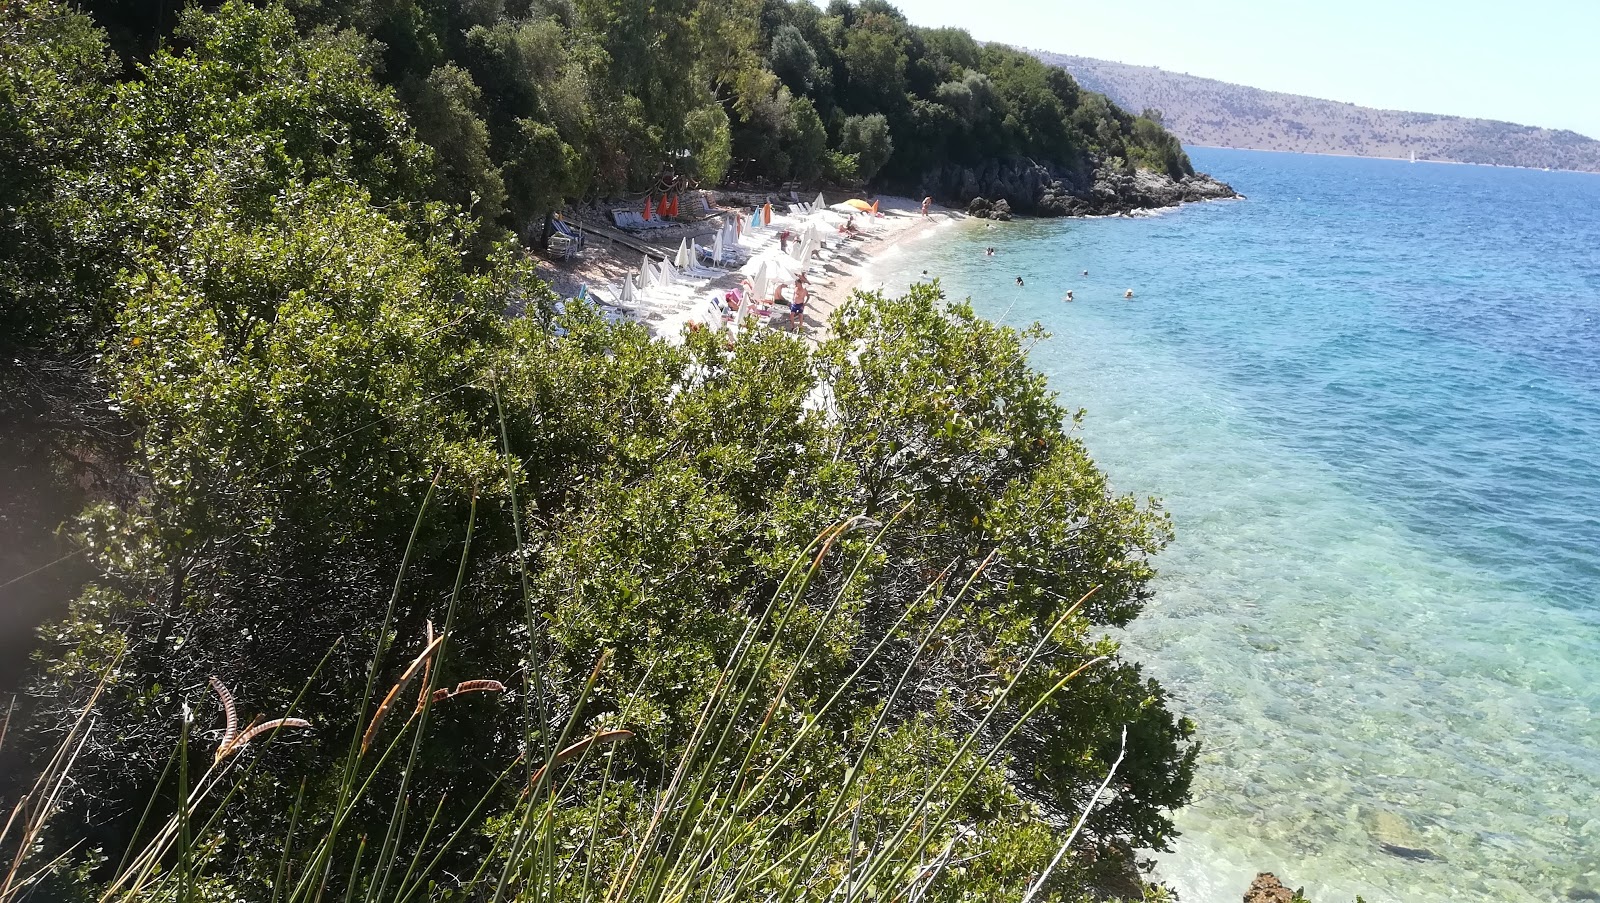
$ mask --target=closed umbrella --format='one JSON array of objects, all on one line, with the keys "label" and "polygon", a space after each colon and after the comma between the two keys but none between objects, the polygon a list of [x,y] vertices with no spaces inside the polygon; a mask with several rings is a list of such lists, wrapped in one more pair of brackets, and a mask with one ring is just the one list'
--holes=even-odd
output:
[{"label": "closed umbrella", "polygon": [[770,225],[772,217],[772,205],[768,203],[762,207],[762,225]]},{"label": "closed umbrella", "polygon": [[680,242],[680,247],[677,253],[676,260],[676,266],[680,269],[686,269],[691,265],[692,259],[688,245],[687,237]]},{"label": "closed umbrella", "polygon": [[764,300],[769,296],[768,283],[768,270],[764,260],[760,265],[752,282],[752,301]]},{"label": "closed umbrella", "polygon": [[824,194],[820,191],[813,205],[813,210],[819,210],[823,209],[827,206],[825,200]]},{"label": "closed umbrella", "polygon": [[620,302],[624,305],[632,305],[636,300],[633,275],[629,274],[624,276],[620,293]]},{"label": "closed umbrella", "polygon": [[725,229],[719,229],[715,236],[713,248],[713,262],[720,266],[723,262],[725,247],[725,238],[724,240]]}]

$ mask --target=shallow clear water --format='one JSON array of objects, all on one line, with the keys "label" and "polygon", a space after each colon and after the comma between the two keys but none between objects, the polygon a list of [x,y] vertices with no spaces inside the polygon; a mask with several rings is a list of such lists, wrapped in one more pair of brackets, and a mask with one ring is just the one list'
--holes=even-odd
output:
[{"label": "shallow clear water", "polygon": [[[1321,902],[1557,901],[1600,888],[1600,451],[1600,176],[1234,151],[1194,150],[1195,164],[1247,192],[1249,200],[1198,205],[1148,217],[952,228],[880,262],[876,276],[891,289],[927,271],[992,318],[1043,322],[1055,335],[1033,354],[1070,406],[1088,408],[1085,440],[1120,490],[1164,498],[1179,535],[1162,560],[1158,599],[1126,634],[1127,644],[1199,723],[1205,744],[1193,804],[1177,818],[1184,835],[1160,867],[1188,903],[1235,902],[1256,870],[1274,870]],[[1382,845],[1428,851],[1428,860],[1405,859]]]}]

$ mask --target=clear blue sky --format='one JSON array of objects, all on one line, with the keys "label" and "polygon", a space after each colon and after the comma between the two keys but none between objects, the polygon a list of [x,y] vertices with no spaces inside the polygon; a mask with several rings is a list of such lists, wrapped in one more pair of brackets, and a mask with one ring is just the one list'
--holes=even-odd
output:
[{"label": "clear blue sky", "polygon": [[916,25],[965,27],[978,39],[1144,65],[1263,88],[1384,108],[1500,119],[1524,124],[1571,129],[1600,139],[1600,0],[1089,0],[893,0]]}]

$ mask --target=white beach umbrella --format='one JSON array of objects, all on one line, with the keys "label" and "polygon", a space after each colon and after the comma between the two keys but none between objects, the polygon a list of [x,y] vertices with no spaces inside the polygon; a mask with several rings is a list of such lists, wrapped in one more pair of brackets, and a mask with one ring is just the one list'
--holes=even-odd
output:
[{"label": "white beach umbrella", "polygon": [[769,294],[768,285],[768,270],[767,265],[764,260],[759,266],[752,280],[752,298],[747,300],[762,300],[767,298]]},{"label": "white beach umbrella", "polygon": [[819,192],[812,206],[812,211],[819,211],[825,209],[827,206],[823,192]]},{"label": "white beach umbrella", "polygon": [[620,292],[620,303],[626,305],[631,305],[636,302],[634,283],[634,279],[631,273],[623,276],[622,286]]},{"label": "white beach umbrella", "polygon": [[725,240],[724,235],[726,230],[725,229],[719,229],[715,236],[713,250],[713,261],[720,266],[723,262],[725,248]]},{"label": "white beach umbrella", "polygon": [[647,256],[641,266],[639,277],[639,286],[642,293],[647,292],[655,286],[655,281],[653,269]]},{"label": "white beach umbrella", "polygon": [[680,243],[680,247],[677,253],[676,260],[676,266],[680,269],[685,269],[689,267],[692,259],[690,255],[687,238],[683,238]]}]

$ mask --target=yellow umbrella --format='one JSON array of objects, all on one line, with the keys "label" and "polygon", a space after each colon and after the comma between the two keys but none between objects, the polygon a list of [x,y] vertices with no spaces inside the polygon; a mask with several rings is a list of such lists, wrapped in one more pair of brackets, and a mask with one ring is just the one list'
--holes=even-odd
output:
[{"label": "yellow umbrella", "polygon": [[860,199],[851,199],[844,202],[844,205],[863,212],[872,212],[872,205],[865,201]]}]

